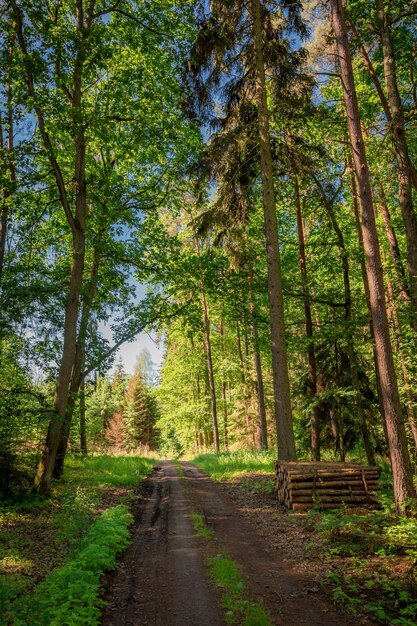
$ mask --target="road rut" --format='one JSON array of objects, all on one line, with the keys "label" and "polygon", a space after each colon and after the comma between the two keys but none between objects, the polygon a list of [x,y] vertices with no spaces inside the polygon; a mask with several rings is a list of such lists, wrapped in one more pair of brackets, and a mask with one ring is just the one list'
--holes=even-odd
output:
[{"label": "road rut", "polygon": [[306,591],[305,582],[292,573],[275,552],[271,553],[261,537],[251,528],[225,493],[207,476],[190,463],[183,463],[184,476],[180,478],[176,465],[167,461],[161,463],[151,476],[143,483],[136,511],[136,520],[132,544],[125,554],[117,571],[110,580],[105,600],[109,603],[103,613],[102,626],[224,626],[225,622],[218,594],[209,579],[204,558],[204,541],[195,538],[191,522],[191,512],[199,511],[215,534],[216,545],[226,550],[239,566],[252,599],[261,602],[277,626],[350,626],[351,622],[346,616],[342,616],[318,594]]}]

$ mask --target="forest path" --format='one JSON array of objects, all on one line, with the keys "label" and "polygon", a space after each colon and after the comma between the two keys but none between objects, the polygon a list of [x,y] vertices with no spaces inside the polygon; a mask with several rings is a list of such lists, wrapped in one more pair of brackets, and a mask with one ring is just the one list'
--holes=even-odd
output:
[{"label": "forest path", "polygon": [[305,591],[305,582],[290,572],[275,554],[271,554],[264,542],[248,524],[231,501],[213,481],[190,463],[183,462],[184,477],[180,477],[176,465],[165,460],[142,485],[132,544],[125,554],[118,570],[112,578],[106,598],[109,604],[104,611],[102,625],[107,626],[219,626],[224,624],[219,599],[210,582],[204,560],[204,542],[194,537],[190,514],[195,511],[202,514],[208,527],[212,529],[219,546],[227,551],[236,562],[243,575],[246,585],[253,600],[261,601],[277,626],[349,626],[351,620],[341,615],[323,599]]},{"label": "forest path", "polygon": [[194,536],[191,520],[190,507],[184,483],[179,476],[177,467],[172,462],[164,461],[159,464],[151,475],[141,484],[139,502],[135,511],[135,526],[131,545],[125,553],[117,571],[110,581],[110,587],[104,599],[110,604],[103,611],[102,624],[106,626],[225,626],[218,600],[207,575],[204,560],[204,546]]}]

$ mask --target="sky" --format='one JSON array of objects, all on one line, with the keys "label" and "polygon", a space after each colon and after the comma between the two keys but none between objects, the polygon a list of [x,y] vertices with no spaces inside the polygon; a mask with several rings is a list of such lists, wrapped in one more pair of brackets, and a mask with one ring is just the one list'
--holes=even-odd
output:
[{"label": "sky", "polygon": [[[143,332],[139,334],[134,341],[124,343],[117,352],[115,357],[114,364],[121,359],[123,362],[125,370],[127,374],[133,374],[137,358],[143,349],[147,349],[151,356],[155,371],[157,371],[162,363],[164,351],[164,342],[156,338],[155,334]],[[112,335],[109,326],[100,323],[98,330],[112,345]],[[110,371],[114,370],[111,367]]]},{"label": "sky", "polygon": [[[164,341],[154,333],[143,332],[138,334],[134,341],[124,343],[117,352],[110,373],[113,369],[115,363],[122,359],[125,370],[127,374],[133,374],[137,358],[143,349],[149,350],[154,367],[154,371],[157,372],[162,362],[164,353]],[[130,285],[135,287],[136,292],[135,301],[136,305],[145,298],[146,293],[146,289],[145,285],[138,283],[134,274],[134,270],[131,270],[128,281]],[[98,330],[109,342],[111,347],[114,343],[110,326],[107,324],[99,323]],[[110,325],[115,320],[110,319]]]}]

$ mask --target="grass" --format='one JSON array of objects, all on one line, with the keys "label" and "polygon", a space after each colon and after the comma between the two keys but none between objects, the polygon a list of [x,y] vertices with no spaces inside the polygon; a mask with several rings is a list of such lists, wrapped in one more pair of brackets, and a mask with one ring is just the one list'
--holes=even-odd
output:
[{"label": "grass", "polygon": [[173,463],[176,467],[180,478],[183,478],[185,474],[183,466],[179,460],[177,459],[173,459],[172,461]]},{"label": "grass", "polygon": [[[64,479],[53,486],[53,497],[47,500],[29,494],[19,500],[6,502],[0,506],[0,531],[2,538],[0,545],[0,624],[16,623],[17,616],[25,605],[25,596],[37,598],[36,591],[38,586],[47,597],[51,583],[51,594],[55,584],[51,578],[66,563],[73,563],[91,539],[94,526],[105,509],[112,510],[115,505],[128,504],[132,498],[132,488],[151,470],[153,459],[134,457],[114,457],[101,455],[84,458],[78,457],[68,457]],[[124,509],[116,508],[115,518],[111,517],[116,533],[118,526],[126,524]],[[63,620],[51,623],[67,624]],[[85,593],[84,602],[89,594]],[[37,620],[30,624],[39,624]]]},{"label": "grass", "polygon": [[[413,518],[402,518],[384,511],[376,511],[366,514],[352,514],[342,510],[315,514],[315,531],[323,542],[325,559],[333,566],[333,570],[328,572],[328,580],[333,586],[332,594],[335,602],[344,605],[351,614],[355,615],[361,609],[383,624],[400,624],[404,626],[411,626],[417,624],[417,520]],[[394,575],[396,568],[399,573]]]},{"label": "grass", "polygon": [[194,512],[192,516],[192,522],[196,535],[204,539],[208,545],[207,558],[211,577],[214,583],[221,591],[222,603],[225,613],[226,623],[241,626],[272,626],[272,623],[262,606],[250,599],[241,574],[236,564],[225,551],[220,551],[215,554],[210,554],[215,546],[215,536],[212,530],[206,527],[202,514]]},{"label": "grass", "polygon": [[216,481],[229,480],[250,472],[255,472],[269,474],[274,474],[274,469],[273,464],[276,459],[276,451],[266,451],[262,452],[250,450],[241,450],[234,452],[223,452],[219,454],[209,453],[198,455],[191,461],[208,474]]}]

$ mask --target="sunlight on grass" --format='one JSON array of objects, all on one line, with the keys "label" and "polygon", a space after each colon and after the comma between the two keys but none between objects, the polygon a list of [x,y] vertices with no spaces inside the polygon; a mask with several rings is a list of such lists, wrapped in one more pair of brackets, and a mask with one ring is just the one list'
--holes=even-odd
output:
[{"label": "sunlight on grass", "polygon": [[89,457],[70,457],[66,463],[65,481],[70,482],[79,482],[102,487],[110,487],[116,485],[122,484],[127,487],[134,486],[142,476],[150,470],[155,461],[152,457],[122,456],[97,455]]},{"label": "sunlight on grass", "polygon": [[13,554],[11,553],[6,556],[0,560],[0,573],[7,573],[11,572],[16,573],[23,570],[29,570],[33,565],[33,561],[29,559],[23,558],[19,553]]},{"label": "sunlight on grass", "polygon": [[85,458],[70,456],[66,459],[64,480],[54,483],[52,499],[45,499],[29,494],[16,503],[3,503],[0,509],[0,530],[2,537],[0,548],[0,563],[3,568],[0,577],[0,625],[15,624],[15,609],[22,601],[25,593],[36,590],[39,583],[49,575],[52,570],[66,562],[68,558],[74,559],[101,510],[103,497],[110,492],[112,504],[130,503],[132,496],[127,490],[139,483],[150,471],[155,461],[150,457],[97,455]]},{"label": "sunlight on grass", "polygon": [[207,528],[205,524],[204,525],[204,520],[201,514],[193,512],[191,517],[192,519],[192,524],[195,531],[198,536],[207,540],[212,539],[214,535],[213,531],[211,529]]},{"label": "sunlight on grass", "polygon": [[255,472],[269,474],[274,474],[274,468],[273,464],[276,459],[276,451],[266,451],[241,450],[234,452],[223,452],[219,454],[210,453],[198,455],[191,461],[217,481],[231,479],[249,472]]}]

